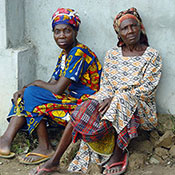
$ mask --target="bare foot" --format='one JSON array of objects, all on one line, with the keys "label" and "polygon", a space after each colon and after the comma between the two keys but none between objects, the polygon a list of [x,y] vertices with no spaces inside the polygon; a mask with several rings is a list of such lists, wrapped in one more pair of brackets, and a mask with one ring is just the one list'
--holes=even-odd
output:
[{"label": "bare foot", "polygon": [[7,138],[6,138],[2,136],[0,138],[0,154],[7,155],[10,153],[10,143]]},{"label": "bare foot", "polygon": [[119,151],[118,154],[119,155],[113,154],[107,163],[107,165],[105,165],[105,171],[104,169],[103,174],[111,174],[122,172],[122,173],[125,172],[127,164],[128,164],[128,153],[121,153],[121,155]]},{"label": "bare foot", "polygon": [[39,146],[31,152],[27,154],[20,157],[19,156],[19,160],[21,163],[28,164],[38,164],[47,160],[52,157],[52,156],[54,153],[54,151],[50,145],[48,149],[47,147],[47,149]]},{"label": "bare foot", "polygon": [[40,166],[38,166],[30,171],[29,175],[44,175],[45,173],[49,173],[50,174],[52,172],[59,172],[59,166],[58,168],[59,164],[55,165],[54,165],[52,160],[51,159],[47,161],[47,162]]}]

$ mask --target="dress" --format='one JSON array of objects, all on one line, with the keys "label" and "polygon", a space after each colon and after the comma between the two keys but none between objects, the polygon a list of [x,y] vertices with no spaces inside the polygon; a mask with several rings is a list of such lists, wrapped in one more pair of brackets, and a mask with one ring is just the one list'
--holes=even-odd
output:
[{"label": "dress", "polygon": [[55,94],[45,89],[35,86],[30,86],[26,88],[24,92],[24,96],[21,102],[18,106],[13,105],[8,117],[8,120],[12,116],[16,116],[16,115],[20,116],[22,115],[26,117],[27,125],[26,127],[30,134],[32,133],[39,123],[43,117],[48,119],[52,124],[55,123],[60,125],[65,126],[70,119],[69,115],[75,108],[79,104],[93,94],[99,90],[99,86],[102,67],[95,53],[91,51],[88,47],[82,44],[78,44],[78,45],[71,49],[68,56],[66,57],[63,50],[58,58],[58,61],[56,67],[52,76],[52,79],[59,80],[60,76],[63,76],[73,80],[67,89],[64,94],[60,95]]},{"label": "dress", "polygon": [[[122,51],[121,47],[115,47],[107,52],[105,59],[101,80],[100,86],[100,90],[95,94],[90,96],[90,99],[94,99],[100,102],[104,99],[111,97],[113,97],[111,104],[109,108],[105,114],[101,117],[101,121],[104,120],[111,122],[118,135],[117,142],[118,146],[122,149],[126,148],[130,139],[136,137],[137,133],[128,133],[133,130],[130,128],[134,126],[136,132],[139,125],[143,130],[150,130],[156,127],[157,123],[156,106],[155,97],[158,84],[161,76],[162,64],[162,60],[159,55],[158,51],[150,47],[146,49],[142,56],[137,56],[127,57],[122,55]],[[98,154],[95,155],[94,150],[87,144],[83,140],[79,151],[69,167],[69,171],[81,171],[85,172],[87,170],[89,162],[93,161],[93,162],[97,163],[101,162],[103,156]],[[88,158],[88,163],[84,161],[84,157]],[[77,163],[76,160],[80,160],[81,164]]]}]

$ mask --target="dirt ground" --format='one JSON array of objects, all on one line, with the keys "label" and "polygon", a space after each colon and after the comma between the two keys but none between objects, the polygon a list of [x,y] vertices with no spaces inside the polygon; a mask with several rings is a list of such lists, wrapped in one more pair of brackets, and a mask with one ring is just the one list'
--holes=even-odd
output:
[{"label": "dirt ground", "polygon": [[[17,158],[15,158],[10,160],[4,159],[0,159],[0,175],[27,175],[32,168],[36,166],[26,165],[24,165],[19,163]],[[150,166],[146,166],[143,168],[135,170],[134,171],[125,173],[127,175],[175,175],[175,165],[171,166],[173,167],[168,166],[156,165],[148,165]],[[54,173],[54,175],[58,175],[62,174],[66,175],[66,173]],[[92,174],[96,175],[100,174],[95,172]],[[67,175],[69,174],[71,173],[67,173]]]}]

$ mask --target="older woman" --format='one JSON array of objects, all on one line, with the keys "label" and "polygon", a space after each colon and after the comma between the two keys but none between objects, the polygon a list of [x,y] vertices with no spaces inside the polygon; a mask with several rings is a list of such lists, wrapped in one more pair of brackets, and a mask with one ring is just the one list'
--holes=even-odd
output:
[{"label": "older woman", "polygon": [[69,115],[76,106],[93,94],[99,90],[99,86],[101,71],[101,65],[93,51],[92,51],[86,46],[77,41],[76,37],[79,29],[80,19],[76,11],[72,9],[59,8],[52,16],[52,26],[53,34],[56,44],[63,50],[58,58],[57,64],[53,74],[48,83],[41,80],[37,80],[25,86],[14,94],[13,100],[14,104],[9,115],[10,122],[3,136],[0,137],[0,157],[6,158],[13,157],[15,154],[10,152],[10,146],[17,132],[24,125],[30,134],[36,129],[38,135],[39,143],[37,148],[20,159],[20,162],[26,164],[37,164],[47,160],[53,155],[53,150],[49,142],[46,127],[46,120],[65,126],[70,119]]},{"label": "older woman", "polygon": [[149,46],[147,38],[142,21],[136,9],[132,8],[125,11],[120,12],[116,17],[114,21],[114,28],[118,36],[118,42],[117,46],[108,51],[106,55],[102,75],[100,90],[94,95],[90,96],[88,100],[80,104],[74,111],[71,116],[71,123],[68,124],[55,154],[49,161],[42,166],[36,169],[31,174],[41,174],[45,171],[54,171],[58,170],[58,164],[61,156],[72,139],[70,135],[73,129],[73,140],[75,143],[78,139],[82,139],[79,151],[69,167],[69,171],[81,172],[86,173],[90,162],[94,162],[103,165],[104,169],[103,174],[114,175],[125,173],[128,161],[128,152],[126,149],[130,139],[138,136],[137,130],[139,127],[145,130],[152,130],[157,124],[155,96],[156,90],[160,79],[162,63],[158,51]]}]

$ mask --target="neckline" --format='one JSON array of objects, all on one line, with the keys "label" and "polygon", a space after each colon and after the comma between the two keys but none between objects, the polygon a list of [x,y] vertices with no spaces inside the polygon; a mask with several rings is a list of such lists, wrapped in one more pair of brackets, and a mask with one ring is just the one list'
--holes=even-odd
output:
[{"label": "neckline", "polygon": [[130,58],[139,57],[145,55],[150,47],[148,45],[147,47],[143,53],[142,55],[136,56],[124,56],[122,52],[122,47],[119,47],[119,51],[122,56],[122,57],[126,58]]}]

